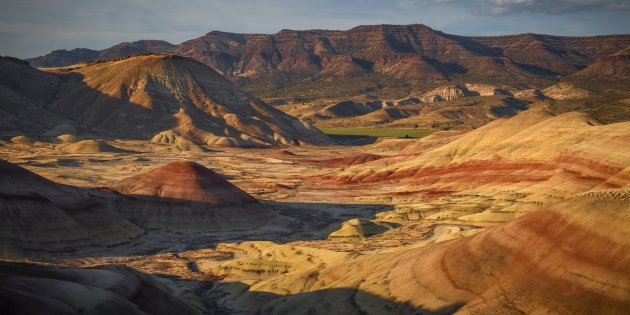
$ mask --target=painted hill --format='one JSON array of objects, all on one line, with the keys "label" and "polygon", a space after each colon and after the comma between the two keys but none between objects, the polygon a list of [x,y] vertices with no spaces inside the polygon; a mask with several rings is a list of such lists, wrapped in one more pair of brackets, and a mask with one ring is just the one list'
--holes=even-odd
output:
[{"label": "painted hill", "polygon": [[416,248],[404,248],[382,253],[357,255],[339,260],[320,269],[293,272],[259,281],[251,281],[248,290],[238,290],[238,282],[218,288],[232,294],[232,299],[227,302],[232,309],[273,314],[292,313],[367,314],[428,314],[583,313],[624,314],[629,307],[630,280],[627,276],[630,272],[630,257],[626,254],[630,246],[627,227],[630,223],[629,190],[616,190],[612,193],[577,197],[465,238]]},{"label": "painted hill", "polygon": [[[2,68],[8,81],[1,83],[5,93],[0,94],[0,98],[9,100],[8,105],[2,105],[8,116],[3,117],[9,124],[5,133],[36,133],[54,129],[56,125],[69,122],[84,130],[97,134],[120,138],[149,139],[162,132],[174,130],[182,137],[199,144],[249,146],[314,144],[327,143],[328,138],[310,125],[276,110],[259,100],[251,97],[237,88],[212,69],[191,59],[169,55],[144,55],[112,60],[79,64],[66,68],[53,69],[48,72],[42,72],[9,60],[2,61],[10,66]],[[24,115],[21,104],[33,109],[31,114]],[[30,82],[43,82],[41,88]]]},{"label": "painted hill", "polygon": [[180,230],[201,230],[206,231],[244,229],[262,226],[273,216],[272,212],[262,205],[254,198],[230,183],[221,176],[197,163],[180,161],[171,163],[123,180],[113,185],[113,189],[132,198],[147,202],[133,202],[120,212],[133,222],[146,229]]},{"label": "painted hill", "polygon": [[[500,119],[472,131],[443,139],[428,138],[400,153],[398,157],[386,158],[333,171],[321,176],[322,180],[348,184],[356,183],[385,185],[399,183],[397,189],[402,193],[415,195],[418,203],[380,215],[383,220],[414,220],[423,218],[431,220],[453,220],[467,222],[482,222],[495,224],[511,220],[524,214],[583,192],[630,187],[630,123],[603,125],[582,113],[571,112],[555,116],[545,111],[529,110],[507,119]],[[381,148],[386,144],[380,143]]]},{"label": "painted hill", "polygon": [[148,230],[175,231],[179,233],[239,230],[262,227],[275,215],[255,199],[230,183],[221,176],[198,164],[190,162],[174,162],[142,174],[122,180],[113,187],[121,193],[105,189],[89,189],[55,183],[14,164],[0,160],[0,258],[42,257],[81,254],[79,255],[110,253],[118,248],[123,249],[136,244]]},{"label": "painted hill", "polygon": [[[453,167],[473,163],[490,162],[488,166],[497,169],[503,162],[508,163],[512,160],[523,161],[548,161],[552,163],[563,161],[567,163],[582,161],[593,161],[587,164],[594,167],[596,162],[610,164],[611,176],[624,169],[630,162],[626,145],[629,127],[627,123],[603,125],[584,114],[572,112],[555,116],[549,112],[537,110],[529,110],[510,118],[502,118],[460,136],[445,144],[441,143],[417,156],[410,155],[406,160],[378,170],[373,163],[360,165],[337,177],[338,180],[361,181],[413,178],[421,178],[424,170],[437,172],[441,168]],[[367,176],[358,175],[367,168],[374,168],[374,173]]]}]

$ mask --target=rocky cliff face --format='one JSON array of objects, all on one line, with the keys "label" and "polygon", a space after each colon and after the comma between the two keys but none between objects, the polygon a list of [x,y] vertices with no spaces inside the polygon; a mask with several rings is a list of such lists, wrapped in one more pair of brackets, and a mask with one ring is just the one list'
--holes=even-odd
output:
[{"label": "rocky cliff face", "polygon": [[622,79],[626,79],[630,78],[630,47],[608,56],[605,56],[598,59],[588,67],[576,74],[576,77],[589,78],[602,78],[600,77],[610,78],[615,80]]},{"label": "rocky cliff face", "polygon": [[120,44],[98,52],[85,50],[56,51],[48,55],[30,59],[31,64],[39,67],[67,65],[89,59],[109,58],[139,52],[167,52],[190,57],[208,65],[235,81],[291,84],[307,78],[312,79],[350,77],[372,73],[402,78],[423,79],[442,79],[457,75],[486,76],[503,76],[507,75],[530,76],[541,75],[545,76],[568,75],[584,69],[596,60],[624,49],[630,45],[630,35],[620,35],[585,37],[565,37],[529,34],[489,37],[469,37],[446,34],[420,24],[408,25],[381,25],[359,26],[346,31],[312,30],[299,31],[283,30],[275,34],[240,34],[220,32],[211,32],[175,46],[159,41],[143,41]]},{"label": "rocky cliff face", "polygon": [[511,95],[509,92],[495,86],[483,84],[470,84],[460,84],[452,86],[445,86],[436,88],[425,93],[419,97],[420,101],[426,103],[448,101],[464,97],[475,96]]}]

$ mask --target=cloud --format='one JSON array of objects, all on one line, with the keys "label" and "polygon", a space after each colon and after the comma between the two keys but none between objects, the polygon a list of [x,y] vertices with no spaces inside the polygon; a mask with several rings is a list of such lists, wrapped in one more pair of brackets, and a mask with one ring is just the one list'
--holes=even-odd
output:
[{"label": "cloud", "polygon": [[597,10],[612,11],[616,11],[621,10],[626,11],[630,11],[630,5],[627,0],[557,0],[553,1],[529,0],[492,0],[487,1],[491,12],[497,14],[512,14],[525,11],[546,13],[555,14],[563,14],[577,12],[581,12]]},{"label": "cloud", "polygon": [[566,14],[579,12],[600,11],[630,11],[630,1],[626,0],[420,0],[421,3],[432,5],[445,5],[463,7],[475,10],[479,13],[483,13],[493,15],[507,15],[528,12],[554,14]]}]

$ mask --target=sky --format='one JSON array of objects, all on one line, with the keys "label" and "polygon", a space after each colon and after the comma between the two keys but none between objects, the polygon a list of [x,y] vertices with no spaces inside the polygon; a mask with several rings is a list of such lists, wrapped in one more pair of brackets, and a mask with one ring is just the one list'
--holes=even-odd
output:
[{"label": "sky", "polygon": [[121,42],[143,39],[161,39],[177,44],[215,30],[239,33],[274,33],[284,29],[325,29],[346,30],[358,25],[379,24],[409,24],[420,23],[447,33],[463,35],[500,35],[526,33],[579,36],[630,33],[630,0],[367,0],[182,0],[178,1],[158,0],[0,0],[0,54],[23,58],[33,57],[45,54],[53,50],[79,48],[103,49]]}]

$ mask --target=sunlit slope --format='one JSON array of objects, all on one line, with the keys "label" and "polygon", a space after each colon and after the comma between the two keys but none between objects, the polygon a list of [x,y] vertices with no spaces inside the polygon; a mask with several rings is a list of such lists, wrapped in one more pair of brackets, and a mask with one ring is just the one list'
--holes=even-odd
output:
[{"label": "sunlit slope", "polygon": [[630,194],[626,189],[580,196],[530,214],[505,224],[493,227],[469,237],[413,249],[403,249],[387,253],[360,255],[318,270],[289,273],[255,283],[243,293],[231,292],[237,296],[230,304],[237,309],[252,310],[261,308],[263,313],[280,314],[287,312],[305,314],[313,311],[334,314],[392,314],[426,312],[467,314],[472,313],[496,314],[515,313],[591,313],[624,314],[630,306],[630,259],[626,253],[630,250]]}]

